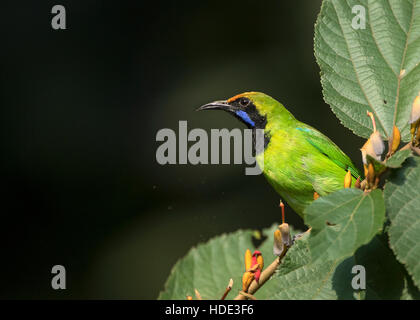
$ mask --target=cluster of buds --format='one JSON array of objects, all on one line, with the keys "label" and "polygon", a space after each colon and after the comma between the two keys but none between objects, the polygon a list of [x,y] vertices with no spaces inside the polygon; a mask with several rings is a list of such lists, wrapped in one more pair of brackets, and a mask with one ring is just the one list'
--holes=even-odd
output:
[{"label": "cluster of buds", "polygon": [[409,122],[411,127],[410,128],[411,135],[412,141],[412,145],[416,147],[420,147],[420,93],[419,91],[419,95],[415,98],[413,103]]},{"label": "cluster of buds", "polygon": [[242,278],[242,291],[246,293],[248,289],[254,278],[256,282],[258,282],[263,268],[264,264],[263,258],[261,252],[256,250],[252,255],[251,252],[248,248],[245,253],[245,272]]},{"label": "cluster of buds", "polygon": [[284,205],[282,201],[280,201],[280,205],[282,212],[282,222],[275,231],[274,234],[274,238],[273,251],[274,255],[279,256],[279,257],[284,255],[286,251],[292,244],[292,240],[291,238],[289,225],[285,222],[285,214],[284,209],[285,211]]},{"label": "cluster of buds", "polygon": [[[366,179],[360,186],[364,189],[372,189],[376,188],[379,182],[379,173],[375,171],[375,167],[372,160],[380,162],[385,149],[384,143],[380,135],[379,131],[377,131],[375,119],[372,113],[368,111],[367,115],[371,118],[373,126],[373,132],[368,139],[361,149],[363,164],[364,168],[364,172]],[[394,126],[395,137],[399,136],[399,130]],[[393,140],[390,144],[394,144]],[[399,144],[398,140],[398,144],[395,151]],[[398,134],[395,133],[398,132]]]}]

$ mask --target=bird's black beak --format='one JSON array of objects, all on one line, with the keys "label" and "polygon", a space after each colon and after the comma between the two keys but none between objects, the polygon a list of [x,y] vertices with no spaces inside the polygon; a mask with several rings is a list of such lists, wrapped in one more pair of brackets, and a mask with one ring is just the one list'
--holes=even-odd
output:
[{"label": "bird's black beak", "polygon": [[231,105],[226,101],[214,101],[216,102],[209,103],[202,106],[197,109],[196,110],[196,111],[209,110],[218,110],[216,109],[228,111],[231,109]]}]

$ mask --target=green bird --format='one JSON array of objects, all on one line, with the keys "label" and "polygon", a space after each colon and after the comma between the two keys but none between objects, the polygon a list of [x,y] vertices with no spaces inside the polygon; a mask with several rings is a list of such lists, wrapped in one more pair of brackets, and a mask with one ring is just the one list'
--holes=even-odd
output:
[{"label": "green bird", "polygon": [[349,170],[351,174],[351,185],[355,183],[360,174],[358,170],[346,154],[327,137],[317,130],[310,126],[297,120],[283,105],[268,95],[258,92],[246,92],[223,101],[216,101],[202,106],[196,110],[223,110],[233,115],[252,129],[264,129],[264,151],[256,155],[256,160],[268,181],[277,192],[295,212],[302,216],[305,208],[314,200],[314,195],[323,196],[344,187],[344,179]]}]

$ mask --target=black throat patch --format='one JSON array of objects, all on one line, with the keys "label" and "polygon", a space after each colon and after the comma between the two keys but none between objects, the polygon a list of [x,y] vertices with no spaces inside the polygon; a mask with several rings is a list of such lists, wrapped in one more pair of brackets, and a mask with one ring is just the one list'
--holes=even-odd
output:
[{"label": "black throat patch", "polygon": [[243,112],[248,116],[250,121],[244,121],[244,118],[235,113],[235,117],[239,119],[242,122],[246,124],[248,128],[253,129],[261,129],[265,130],[265,129],[267,122],[266,116],[261,116],[256,107],[252,101],[248,100],[248,104],[246,106],[242,106],[239,101],[233,101],[232,106],[240,112],[242,111]]},{"label": "black throat patch", "polygon": [[256,129],[260,129],[264,130],[264,150],[266,149],[270,141],[270,133],[265,130],[267,122],[267,120],[266,116],[262,116],[258,111],[255,106],[251,101],[245,108],[245,111],[254,122],[256,124],[253,126],[247,124],[248,128],[253,129],[253,148],[254,148],[253,152],[255,153],[256,147]]},{"label": "black throat patch", "polygon": [[266,116],[262,116],[258,111],[256,107],[252,101],[246,98],[240,98],[230,103],[233,110],[231,110],[236,118],[245,124],[248,128],[253,130],[252,134],[253,144],[253,150],[254,156],[256,149],[256,129],[260,129],[264,130],[264,151],[268,145],[270,141],[270,133],[265,130],[267,122]]}]

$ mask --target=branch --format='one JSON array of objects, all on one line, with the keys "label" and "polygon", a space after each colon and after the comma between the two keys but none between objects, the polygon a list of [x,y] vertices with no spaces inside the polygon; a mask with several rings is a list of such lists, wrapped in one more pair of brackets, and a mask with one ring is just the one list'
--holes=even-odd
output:
[{"label": "branch", "polygon": [[221,299],[221,300],[225,300],[226,297],[231,290],[233,285],[233,279],[230,279],[229,283]]},{"label": "branch", "polygon": [[253,300],[257,300],[254,296],[250,294],[243,291],[241,291],[240,290],[239,295],[241,295],[249,299]]},{"label": "branch", "polygon": [[[259,281],[253,280],[248,289],[247,292],[250,295],[252,295],[273,275],[280,264],[282,260],[288,249],[288,247],[284,246],[282,251],[279,257],[275,257],[277,258],[263,271],[262,272]],[[242,293],[240,293],[233,299],[236,300],[246,300],[247,296]]]},{"label": "branch", "polygon": [[420,156],[420,148],[416,147],[411,143],[413,142],[410,142],[408,143],[403,147],[399,150],[406,150],[410,149],[419,156]]}]

